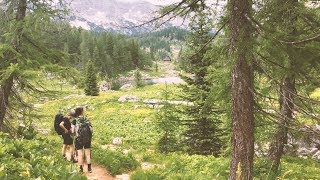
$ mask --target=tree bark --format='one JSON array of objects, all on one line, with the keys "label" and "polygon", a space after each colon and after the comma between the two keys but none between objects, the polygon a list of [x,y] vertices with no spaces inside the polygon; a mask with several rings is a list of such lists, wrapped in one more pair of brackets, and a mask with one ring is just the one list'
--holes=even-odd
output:
[{"label": "tree bark", "polygon": [[[8,109],[9,103],[9,99],[12,89],[14,82],[14,74],[11,74],[8,79],[5,80],[3,84],[0,85],[0,131],[4,131],[4,120]],[[21,51],[20,50],[21,44],[20,40],[23,33],[23,22],[26,15],[27,1],[28,0],[19,0],[17,5],[16,18],[15,17],[17,27],[15,33],[14,31],[14,36],[11,42],[11,45],[13,49],[17,52]],[[5,54],[5,60],[10,60],[11,58],[11,62],[7,64],[13,63],[13,64],[17,63],[17,60],[14,54],[8,52],[6,53]]]},{"label": "tree bark", "polygon": [[287,144],[288,135],[288,128],[293,117],[293,113],[294,105],[293,101],[294,99],[295,85],[294,78],[289,76],[285,78],[284,79],[280,89],[280,96],[279,100],[280,106],[280,111],[281,117],[279,117],[278,122],[279,123],[277,129],[273,142],[271,143],[268,155],[270,160],[272,161],[272,165],[271,168],[272,172],[277,172],[284,149],[284,145]]},{"label": "tree bark", "polygon": [[[281,116],[278,119],[278,123],[276,132],[272,141],[270,145],[270,148],[268,153],[268,157],[272,162],[271,168],[272,172],[277,173],[281,158],[284,152],[284,145],[287,144],[288,138],[288,130],[291,122],[293,118],[294,108],[294,96],[296,92],[295,85],[295,70],[296,72],[295,63],[295,48],[292,44],[288,44],[286,48],[287,48],[288,60],[287,58],[288,65],[288,69],[285,76],[283,78],[280,87],[279,95],[280,113]],[[286,23],[290,25],[284,29],[289,32],[290,39],[294,39],[297,35],[297,31],[295,26],[297,18],[294,11],[284,12],[289,17],[290,17]],[[280,3],[285,3],[293,9],[299,1],[296,0],[288,0]]]},{"label": "tree bark", "polygon": [[231,18],[230,17],[231,43],[231,54],[235,61],[232,73],[232,158],[230,166],[230,175],[229,179],[233,180],[238,179],[251,180],[253,176],[254,137],[254,101],[253,92],[254,88],[253,81],[253,71],[251,62],[252,60],[252,29],[247,18],[250,15],[252,7],[252,0],[231,0],[229,5]]}]

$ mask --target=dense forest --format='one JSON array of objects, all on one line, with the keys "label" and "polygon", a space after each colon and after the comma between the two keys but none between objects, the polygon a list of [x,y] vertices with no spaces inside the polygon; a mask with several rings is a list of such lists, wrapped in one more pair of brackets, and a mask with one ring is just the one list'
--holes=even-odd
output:
[{"label": "dense forest", "polygon": [[156,60],[163,59],[167,56],[171,56],[172,58],[172,46],[178,47],[181,51],[182,46],[183,46],[187,36],[188,32],[187,30],[175,27],[169,27],[167,28],[158,30],[154,32],[152,32],[141,34],[134,35],[134,37],[138,38],[141,46],[149,48],[155,56]]},{"label": "dense forest", "polygon": [[[208,0],[181,0],[176,3],[161,8],[157,20],[179,18],[188,19],[188,30],[173,27],[131,36],[103,31],[95,32],[73,27],[66,21],[68,5],[65,1],[59,1],[5,0],[0,2],[0,115],[0,179],[86,179],[87,174],[79,173],[78,167],[63,159],[60,154],[61,138],[57,135],[52,126],[54,116],[59,112],[66,113],[79,106],[83,106],[94,128],[92,155],[93,164],[103,167],[113,176],[128,173],[132,179],[319,179],[320,141],[319,115],[320,111],[320,17],[319,4],[315,2],[291,0],[275,0],[265,1],[235,0],[213,3]],[[127,88],[100,92],[100,84],[104,81],[111,82],[125,74],[135,81]],[[146,83],[144,78],[153,80],[150,74],[159,80],[168,77],[181,78],[185,83],[175,84]],[[173,62],[159,62],[167,56],[173,58]]]}]

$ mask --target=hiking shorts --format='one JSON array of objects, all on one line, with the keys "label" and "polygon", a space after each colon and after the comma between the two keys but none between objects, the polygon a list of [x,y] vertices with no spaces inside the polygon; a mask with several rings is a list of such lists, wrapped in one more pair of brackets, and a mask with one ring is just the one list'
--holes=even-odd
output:
[{"label": "hiking shorts", "polygon": [[85,149],[90,149],[91,147],[91,141],[87,143],[82,143],[76,140],[75,143],[75,148],[76,150],[80,150],[84,148]]},{"label": "hiking shorts", "polygon": [[68,145],[72,145],[73,144],[73,140],[70,134],[62,134],[63,142],[63,144]]}]

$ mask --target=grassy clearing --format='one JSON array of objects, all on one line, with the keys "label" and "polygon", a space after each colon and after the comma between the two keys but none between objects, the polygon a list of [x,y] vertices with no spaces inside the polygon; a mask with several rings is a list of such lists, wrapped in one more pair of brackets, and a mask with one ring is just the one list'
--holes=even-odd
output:
[{"label": "grassy clearing", "polygon": [[[49,127],[53,130],[52,125],[54,115],[60,110],[67,112],[71,108],[81,105],[86,105],[87,109],[86,113],[92,123],[94,128],[93,151],[93,160],[109,169],[112,174],[119,174],[130,171],[132,172],[131,179],[227,179],[229,171],[229,157],[216,158],[211,156],[191,156],[182,153],[162,154],[157,151],[156,147],[157,143],[161,136],[161,132],[157,128],[155,115],[158,110],[143,106],[143,100],[148,99],[163,99],[162,93],[165,89],[165,85],[153,85],[128,90],[102,93],[97,97],[73,96],[66,100],[62,99],[69,94],[75,94],[78,90],[72,90],[71,86],[61,93],[60,99],[47,102],[38,108],[38,115],[42,118],[38,122],[44,127]],[[319,176],[317,172],[320,167],[319,162],[297,158],[285,157],[282,162],[280,179],[315,179]],[[269,169],[270,165],[263,159],[257,157],[255,165],[255,179],[270,179],[269,175]],[[169,85],[169,100],[181,100],[182,91],[175,85]],[[135,95],[139,98],[139,102],[127,102],[121,103],[117,101],[121,96],[127,94]],[[104,150],[102,146],[109,147],[115,137],[122,137],[123,144],[116,146],[114,150]],[[55,151],[59,151],[60,145],[60,138],[53,133],[47,137],[58,143]],[[142,162],[149,162],[154,164],[153,168],[146,170],[139,167]],[[301,172],[299,168],[305,169]],[[314,93],[318,94],[318,90]],[[138,109],[135,105],[139,105]]]}]

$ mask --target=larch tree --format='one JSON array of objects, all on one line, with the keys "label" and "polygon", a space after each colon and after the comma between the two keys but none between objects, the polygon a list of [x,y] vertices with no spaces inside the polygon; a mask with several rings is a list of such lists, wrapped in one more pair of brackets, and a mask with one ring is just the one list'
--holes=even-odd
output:
[{"label": "larch tree", "polygon": [[[276,84],[279,108],[276,121],[276,126],[272,141],[269,149],[268,156],[271,161],[271,166],[272,172],[277,173],[281,158],[284,152],[284,147],[288,140],[289,129],[297,124],[294,119],[295,112],[299,112],[303,114],[310,110],[298,106],[301,104],[305,105],[311,102],[308,98],[300,98],[304,96],[299,93],[299,89],[314,84],[314,79],[316,78],[312,72],[317,72],[317,68],[320,63],[314,60],[320,57],[317,53],[319,45],[316,38],[309,38],[319,36],[317,31],[319,23],[315,23],[318,16],[305,6],[304,3],[296,0],[287,0],[285,1],[273,0],[265,3],[258,13],[257,17],[260,23],[252,19],[252,22],[262,38],[259,51],[256,52],[258,58],[261,59],[260,67],[266,76]],[[273,95],[269,92],[268,97]]]},{"label": "larch tree", "polygon": [[254,89],[253,60],[252,52],[253,50],[253,30],[250,22],[247,17],[252,15],[252,0],[230,0],[228,7],[228,12],[230,15],[229,25],[230,33],[230,55],[234,62],[232,73],[231,85],[232,103],[232,157],[230,167],[230,179],[233,180],[240,179],[251,180],[253,176],[254,140],[254,93],[253,95]]},{"label": "larch tree", "polygon": [[[4,120],[13,117],[12,111],[19,107],[12,107],[12,102],[19,102],[14,104],[17,106],[29,107],[22,97],[22,92],[29,94],[36,94],[42,91],[30,82],[30,70],[38,70],[43,66],[54,63],[60,63],[61,59],[63,59],[63,49],[59,50],[51,50],[45,46],[46,42],[42,41],[41,36],[51,32],[47,27],[48,23],[55,17],[62,15],[64,9],[59,9],[65,5],[63,5],[64,1],[55,2],[51,1],[13,0],[11,1],[7,0],[1,2],[3,6],[0,7],[6,9],[0,19],[2,25],[1,29],[0,52],[0,126],[1,131],[5,130]],[[7,126],[11,125],[9,120]],[[42,26],[38,26],[41,22]],[[28,9],[30,6],[31,10]]]},{"label": "larch tree", "polygon": [[9,98],[12,93],[12,89],[14,84],[14,80],[16,75],[18,59],[18,53],[21,52],[22,43],[23,43],[21,39],[23,35],[24,21],[26,14],[27,4],[27,0],[19,0],[16,5],[17,10],[15,14],[14,24],[16,28],[13,32],[9,41],[7,47],[4,51],[3,55],[1,56],[1,70],[0,75],[1,79],[0,83],[0,131],[4,131],[4,119],[7,113],[9,105]]},{"label": "larch tree", "polygon": [[[229,24],[228,36],[230,40],[230,56],[233,61],[233,68],[231,78],[232,118],[232,145],[232,157],[230,165],[230,179],[242,179],[251,180],[253,176],[254,140],[254,131],[255,127],[254,122],[254,85],[253,62],[253,29],[250,21],[248,18],[252,13],[252,6],[253,2],[250,0],[232,0],[228,2],[227,14],[231,18],[228,20]],[[184,17],[193,12],[202,3],[206,2],[206,0],[182,0],[163,9],[162,15],[158,19],[169,15],[184,16]]]}]

